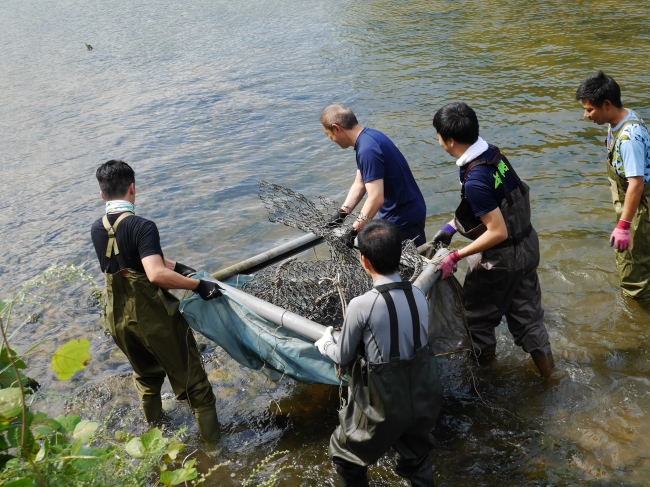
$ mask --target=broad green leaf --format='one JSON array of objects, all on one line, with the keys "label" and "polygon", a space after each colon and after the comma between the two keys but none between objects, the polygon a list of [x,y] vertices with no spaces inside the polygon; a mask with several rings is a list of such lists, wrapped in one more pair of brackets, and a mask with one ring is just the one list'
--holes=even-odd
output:
[{"label": "broad green leaf", "polygon": [[82,440],[77,438],[72,447],[71,454],[73,456],[78,455],[82,447]]},{"label": "broad green leaf", "polygon": [[142,442],[140,438],[133,438],[126,444],[125,449],[128,454],[132,457],[138,459],[144,458],[144,448]]},{"label": "broad green leaf", "polygon": [[163,459],[166,463],[170,463],[176,459],[180,451],[181,451],[185,448],[183,444],[176,440],[174,441],[170,441],[167,447],[167,451],[166,455],[164,455]]},{"label": "broad green leaf", "polygon": [[0,435],[0,451],[5,451],[9,449],[9,444],[5,438],[4,435]]},{"label": "broad green leaf", "polygon": [[57,430],[63,433],[68,435],[72,435],[77,425],[82,419],[77,415],[72,415],[64,416],[66,415],[61,415],[54,419],[61,427]]},{"label": "broad green leaf", "polygon": [[11,446],[15,448],[19,447],[21,444],[21,428],[18,426],[13,426],[8,429],[7,438]]},{"label": "broad green leaf", "polygon": [[154,428],[149,432],[141,435],[141,442],[144,448],[149,451],[154,451],[161,448],[165,445],[166,441],[163,437],[161,432],[158,428]]},{"label": "broad green leaf", "polygon": [[81,440],[84,444],[89,442],[92,437],[99,426],[99,423],[86,420],[81,420],[76,426],[72,436]]},{"label": "broad green leaf", "polygon": [[35,458],[36,463],[37,462],[42,460],[48,456],[50,449],[49,439],[46,439],[44,442]]},{"label": "broad green leaf", "polygon": [[[169,485],[174,486],[195,479],[198,475],[196,468],[193,468],[194,461],[188,461],[183,469],[179,469],[172,471],[168,471],[161,475],[161,482],[165,483],[165,485]],[[164,476],[166,481],[162,481]]]},{"label": "broad green leaf", "polygon": [[172,485],[173,477],[173,471],[165,471],[161,473],[160,477],[160,481],[163,485],[170,486]]},{"label": "broad green leaf", "polygon": [[186,469],[185,468],[172,471],[167,471],[163,473],[160,477],[160,481],[165,485],[172,486],[178,485],[196,478],[198,474],[196,469],[192,468]]},{"label": "broad green leaf", "polygon": [[36,424],[44,424],[45,422],[48,418],[47,414],[40,412],[39,412],[34,415],[32,419],[31,424],[35,425]]},{"label": "broad green leaf", "polygon": [[22,411],[22,398],[20,389],[16,387],[5,389],[0,389],[0,418],[7,421],[18,416]]},{"label": "broad green leaf", "polygon": [[[0,353],[0,363],[2,364],[2,368],[7,365],[11,365],[11,361],[10,361],[7,347],[3,347]],[[21,359],[17,358],[16,352],[12,349],[10,349],[11,353],[11,356],[14,360],[15,364],[18,369],[23,369],[27,368],[26,364]]]},{"label": "broad green leaf", "polygon": [[4,487],[28,487],[32,485],[33,485],[33,481],[27,478],[23,478],[4,484]]},{"label": "broad green leaf", "polygon": [[40,436],[36,437],[39,438],[42,436],[47,436],[53,434],[55,430],[46,426],[37,426],[33,428]]},{"label": "broad green leaf", "polygon": [[0,470],[4,469],[6,466],[7,462],[13,460],[11,459],[15,459],[15,456],[7,454],[0,454]]},{"label": "broad green leaf", "polygon": [[90,342],[86,339],[79,339],[68,342],[54,352],[52,359],[52,366],[59,380],[70,380],[76,371],[83,370],[88,364],[91,358],[89,352]]}]

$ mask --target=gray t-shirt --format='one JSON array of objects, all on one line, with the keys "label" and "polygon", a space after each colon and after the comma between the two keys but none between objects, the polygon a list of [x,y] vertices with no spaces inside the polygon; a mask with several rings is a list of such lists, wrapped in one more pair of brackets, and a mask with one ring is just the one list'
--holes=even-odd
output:
[{"label": "gray t-shirt", "polygon": [[[390,346],[390,324],[387,306],[383,297],[374,289],[350,301],[347,313],[337,344],[328,346],[325,351],[329,357],[340,365],[346,365],[354,360],[358,344],[362,339],[365,347],[367,359],[372,363],[381,363],[389,361]],[[389,290],[397,311],[399,334],[399,345],[400,359],[405,360],[411,359],[415,354],[413,339],[413,330],[411,313],[403,289]],[[413,292],[419,315],[420,323],[420,335],[422,347],[428,342],[428,306],[424,294],[417,288],[413,287]],[[373,282],[374,286],[396,282],[401,280],[397,273],[379,278]]]}]

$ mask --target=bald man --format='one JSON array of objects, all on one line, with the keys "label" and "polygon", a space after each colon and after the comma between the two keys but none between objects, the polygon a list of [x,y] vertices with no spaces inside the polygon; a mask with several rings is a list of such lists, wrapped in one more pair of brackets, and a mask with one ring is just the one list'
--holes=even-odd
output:
[{"label": "bald man", "polygon": [[367,192],[368,196],[351,230],[342,237],[347,246],[352,246],[357,234],[365,224],[376,216],[395,224],[399,229],[402,240],[411,239],[418,246],[426,243],[425,228],[426,204],[404,156],[390,139],[379,131],[361,126],[351,109],[343,105],[336,104],[325,107],[321,114],[321,122],[327,136],[342,148],[354,147],[356,154],[357,171],[355,179],[342,206],[332,217],[329,223],[333,226],[342,223],[346,216],[354,210]]}]

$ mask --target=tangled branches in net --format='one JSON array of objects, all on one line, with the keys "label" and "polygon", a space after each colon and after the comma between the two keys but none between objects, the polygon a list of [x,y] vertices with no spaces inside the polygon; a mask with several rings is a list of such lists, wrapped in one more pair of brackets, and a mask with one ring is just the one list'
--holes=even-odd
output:
[{"label": "tangled branches in net", "polygon": [[[336,202],[319,196],[316,204],[302,195],[289,189],[262,181],[260,185],[260,197],[270,214],[269,220],[324,237],[330,252],[330,259],[301,261],[292,258],[258,272],[252,280],[243,285],[242,289],[264,300],[324,325],[341,326],[347,305],[351,299],[372,289],[372,282],[359,263],[359,254],[357,250],[348,248],[339,238],[340,233],[349,230],[358,214],[350,214],[339,228],[331,228],[328,224],[328,216],[341,206]],[[412,241],[406,240],[403,244],[400,272],[401,278],[413,282],[422,271],[424,263]]]}]

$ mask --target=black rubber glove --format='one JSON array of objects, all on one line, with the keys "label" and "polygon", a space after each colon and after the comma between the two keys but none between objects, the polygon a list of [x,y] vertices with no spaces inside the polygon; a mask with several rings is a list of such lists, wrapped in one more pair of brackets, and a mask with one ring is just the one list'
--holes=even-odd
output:
[{"label": "black rubber glove", "polygon": [[355,237],[356,238],[358,234],[357,230],[354,229],[350,229],[349,231],[340,236],[341,241],[348,247],[351,249],[354,248]]},{"label": "black rubber glove", "polygon": [[452,241],[453,233],[447,231],[444,227],[435,234],[431,243],[434,248],[439,244],[441,244],[445,247],[449,247]]},{"label": "black rubber glove", "polygon": [[329,218],[326,224],[327,228],[333,228],[338,227],[342,224],[349,213],[340,208],[332,213]]},{"label": "black rubber glove", "polygon": [[185,277],[190,277],[196,274],[197,272],[196,270],[190,267],[185,265],[178,262],[176,262],[174,268],[174,272],[180,274]]},{"label": "black rubber glove", "polygon": [[199,294],[202,299],[206,300],[210,300],[220,296],[222,296],[222,289],[217,283],[207,280],[201,279],[197,288],[193,291]]}]

